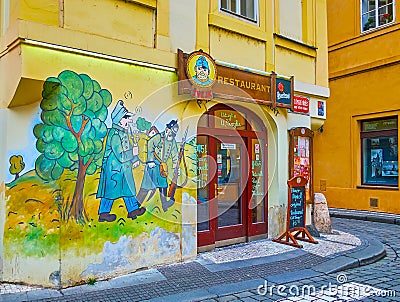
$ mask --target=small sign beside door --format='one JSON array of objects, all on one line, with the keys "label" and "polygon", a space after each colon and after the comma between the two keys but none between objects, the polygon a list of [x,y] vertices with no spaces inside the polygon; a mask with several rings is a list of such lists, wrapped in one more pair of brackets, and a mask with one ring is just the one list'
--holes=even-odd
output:
[{"label": "small sign beside door", "polygon": [[295,94],[294,99],[294,101],[293,112],[307,114],[309,114],[309,110],[310,98],[301,96],[296,96]]},{"label": "small sign beside door", "polygon": [[221,143],[221,149],[230,150],[236,150],[236,144],[230,143]]}]

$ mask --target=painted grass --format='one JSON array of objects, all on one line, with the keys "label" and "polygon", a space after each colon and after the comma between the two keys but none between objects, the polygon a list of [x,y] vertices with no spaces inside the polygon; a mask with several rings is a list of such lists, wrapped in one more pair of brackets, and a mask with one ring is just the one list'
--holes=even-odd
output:
[{"label": "painted grass", "polygon": [[[60,252],[73,251],[78,255],[83,256],[101,252],[106,241],[117,242],[121,236],[126,235],[134,238],[143,233],[149,233],[157,227],[162,228],[169,232],[176,233],[181,233],[181,216],[180,189],[176,193],[177,200],[174,206],[165,213],[162,210],[158,191],[152,198],[143,204],[147,209],[146,213],[133,221],[127,218],[127,212],[122,199],[117,199],[114,203],[111,212],[117,215],[117,220],[111,223],[107,222],[98,222],[98,209],[100,200],[96,198],[96,194],[100,175],[100,170],[92,176],[86,176],[84,192],[84,201],[88,222],[82,226],[68,219],[69,204],[74,191],[76,179],[76,172],[65,171],[59,180],[49,182],[43,181],[33,170],[22,175],[16,180],[6,185],[6,218],[4,242],[4,250],[6,258],[13,258],[16,254],[28,257],[60,257]],[[189,172],[189,178],[195,179],[195,161],[190,159],[195,153],[194,146],[187,144],[186,148]],[[139,189],[144,169],[144,164],[133,170],[137,189]],[[182,181],[182,175],[177,183]]]}]

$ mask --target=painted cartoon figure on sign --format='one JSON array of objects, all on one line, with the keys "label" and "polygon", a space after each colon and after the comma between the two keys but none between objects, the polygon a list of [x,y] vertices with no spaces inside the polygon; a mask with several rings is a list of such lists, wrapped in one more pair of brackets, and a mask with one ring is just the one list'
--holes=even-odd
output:
[{"label": "painted cartoon figure on sign", "polygon": [[205,56],[200,56],[196,61],[196,63],[194,67],[195,74],[192,78],[197,84],[202,85],[207,85],[212,84],[213,80],[209,78],[210,74],[210,68]]},{"label": "painted cartoon figure on sign", "polygon": [[174,203],[174,199],[167,200],[168,176],[168,168],[166,163],[170,157],[172,161],[172,167],[174,170],[178,162],[178,155],[179,155],[177,143],[175,138],[179,128],[177,120],[171,120],[166,126],[165,131],[154,135],[148,142],[147,157],[147,164],[144,172],[144,176],[142,182],[137,198],[139,203],[142,204],[151,190],[149,200],[153,195],[158,187],[159,190],[162,207],[165,213]]},{"label": "painted cartoon figure on sign", "polygon": [[107,137],[98,190],[97,194],[97,198],[101,198],[99,209],[99,222],[111,222],[116,219],[116,215],[110,213],[114,200],[119,198],[123,198],[128,212],[127,218],[135,219],[139,216],[144,214],[146,210],[144,207],[140,207],[136,195],[136,190],[133,176],[132,169],[139,166],[138,147],[136,143],[131,141],[128,131],[133,122],[132,119],[133,114],[128,111],[120,99],[111,114],[112,122],[112,128],[110,129]]}]

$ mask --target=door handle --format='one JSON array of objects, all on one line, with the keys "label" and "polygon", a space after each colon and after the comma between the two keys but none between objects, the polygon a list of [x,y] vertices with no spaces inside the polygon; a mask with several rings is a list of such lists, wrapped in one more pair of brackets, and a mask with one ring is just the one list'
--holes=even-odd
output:
[{"label": "door handle", "polygon": [[225,189],[223,187],[219,187],[217,184],[213,184],[215,185],[215,195],[217,196],[219,194],[224,194],[223,190]]}]

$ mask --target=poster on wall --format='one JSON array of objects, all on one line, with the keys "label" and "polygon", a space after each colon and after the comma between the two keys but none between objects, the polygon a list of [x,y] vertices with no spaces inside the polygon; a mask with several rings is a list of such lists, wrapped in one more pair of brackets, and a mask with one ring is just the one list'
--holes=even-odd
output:
[{"label": "poster on wall", "polygon": [[308,200],[310,197],[310,181],[309,183],[310,177],[310,169],[311,171],[310,162],[310,154],[309,145],[310,147],[309,137],[305,137],[297,136],[295,139],[296,146],[294,152],[294,176],[303,176],[308,182],[306,185],[306,195]]},{"label": "poster on wall", "polygon": [[388,139],[389,143],[389,156],[392,157],[397,158],[398,154],[398,148],[397,137],[391,137]]},{"label": "poster on wall", "polygon": [[372,168],[371,175],[373,177],[378,177],[382,176],[383,156],[383,154],[382,149],[372,149],[371,152],[371,164]]},{"label": "poster on wall", "polygon": [[382,174],[382,176],[398,176],[398,162],[396,161],[383,161]]},{"label": "poster on wall", "polygon": [[291,160],[290,167],[290,177],[295,177],[300,176],[304,177],[308,181],[305,185],[305,192],[306,200],[309,202],[313,200],[312,179],[312,142],[313,132],[309,129],[303,127],[295,128],[290,131],[290,156]]}]

